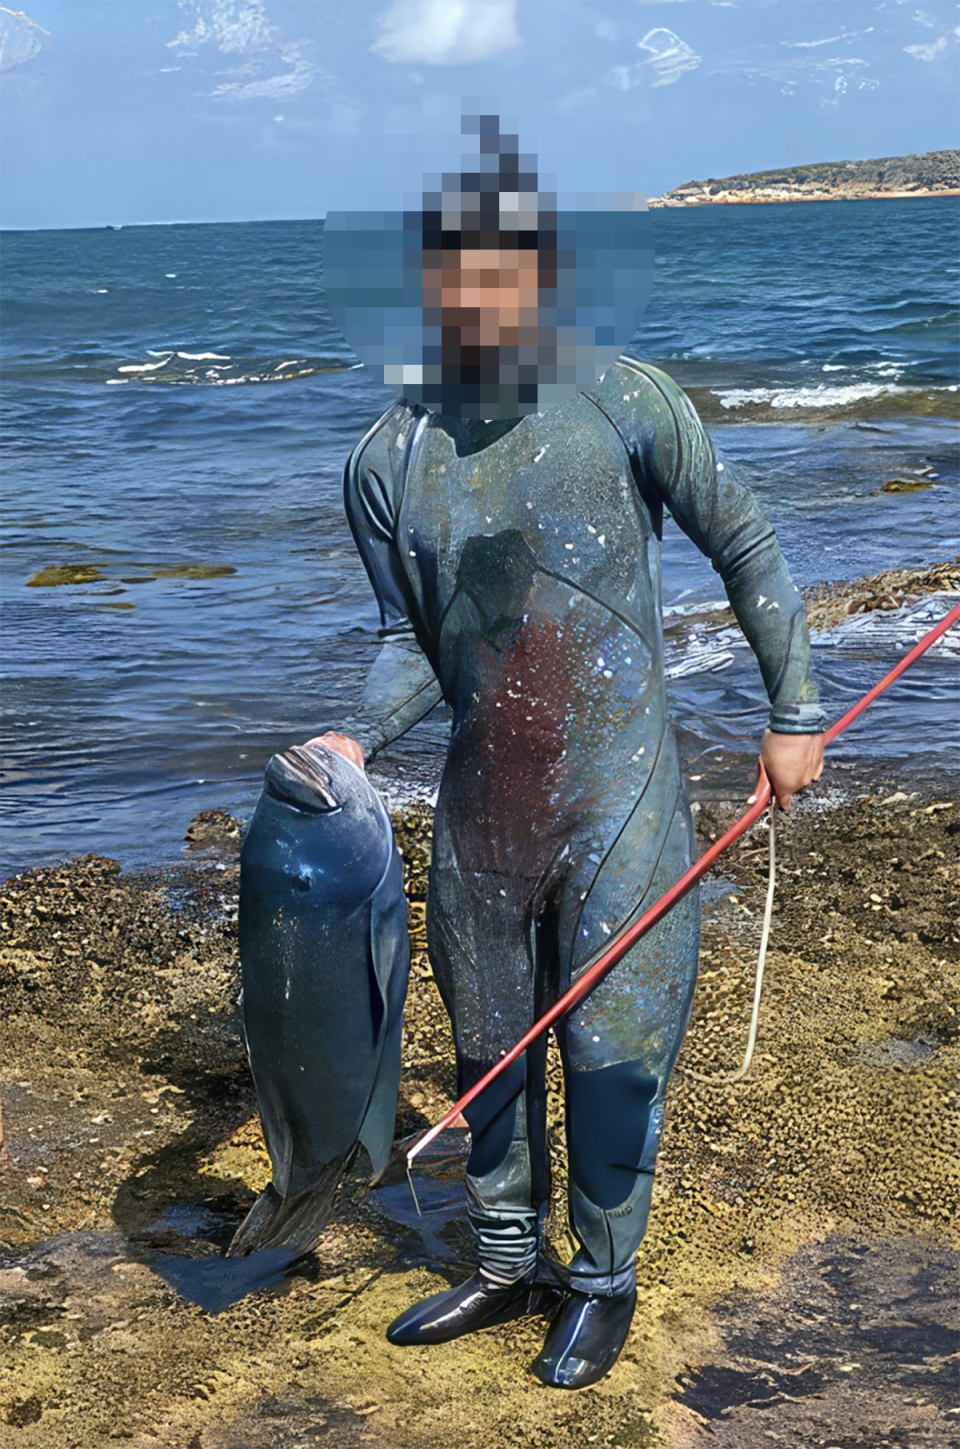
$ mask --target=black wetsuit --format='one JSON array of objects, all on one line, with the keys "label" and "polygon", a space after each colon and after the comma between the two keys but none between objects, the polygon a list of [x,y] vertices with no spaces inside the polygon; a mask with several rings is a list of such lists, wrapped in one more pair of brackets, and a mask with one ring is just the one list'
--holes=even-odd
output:
[{"label": "black wetsuit", "polygon": [[[718,466],[710,440],[681,389],[659,371],[622,358],[591,391],[560,407],[510,423],[467,423],[399,402],[375,426],[349,459],[346,482],[347,515],[381,608],[385,646],[371,673],[354,731],[368,754],[406,730],[443,696],[454,712],[451,741],[437,805],[428,908],[428,945],[436,980],[453,1022],[461,1090],[479,1078],[621,928],[675,882],[691,860],[692,830],[664,688],[659,543],[664,507],[714,564],[763,672],[775,731],[809,733],[824,728],[809,660],[804,609],[773,532],[751,494]],[[647,1216],[666,1085],[689,1019],[697,967],[699,911],[693,892],[635,946],[606,979],[557,1026],[565,1070],[572,1224],[581,1246],[570,1270],[573,1286],[592,1293],[616,1293],[629,1278]],[[483,1271],[493,1283],[511,1281],[532,1267],[537,1213],[548,1196],[542,1045],[504,1074],[466,1113],[474,1135],[467,1180]]]}]

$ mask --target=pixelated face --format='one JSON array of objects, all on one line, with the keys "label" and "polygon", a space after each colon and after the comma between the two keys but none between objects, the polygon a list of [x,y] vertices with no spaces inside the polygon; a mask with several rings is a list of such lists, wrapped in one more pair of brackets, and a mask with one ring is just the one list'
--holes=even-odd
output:
[{"label": "pixelated face", "polygon": [[540,190],[536,157],[518,152],[518,134],[502,132],[496,114],[462,115],[461,133],[476,138],[477,152],[464,156],[460,171],[424,176],[423,194],[402,213],[329,213],[324,228],[324,280],[333,318],[362,361],[409,402],[462,418],[510,419],[551,408],[591,385],[636,333],[652,281],[653,250],[646,204],[638,193],[582,198],[559,210],[555,193]]},{"label": "pixelated face", "polygon": [[518,347],[521,341],[534,342],[536,337],[540,280],[538,251],[498,246],[446,252],[425,255],[423,275],[423,306],[426,314],[432,307],[441,309],[441,327],[458,327],[463,347]]}]

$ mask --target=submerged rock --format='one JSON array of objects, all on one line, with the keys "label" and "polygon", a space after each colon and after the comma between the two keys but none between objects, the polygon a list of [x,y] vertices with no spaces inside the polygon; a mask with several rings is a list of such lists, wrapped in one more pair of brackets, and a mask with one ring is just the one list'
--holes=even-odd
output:
[{"label": "submerged rock", "polygon": [[907,479],[895,478],[883,484],[880,491],[884,493],[909,493],[926,489],[933,486],[934,479]]},{"label": "submerged rock", "polygon": [[27,582],[27,587],[50,587],[62,585],[94,582],[103,580],[106,576],[94,565],[83,564],[79,565],[67,565],[49,566],[34,574]]},{"label": "submerged rock", "polygon": [[198,563],[156,569],[158,577],[183,578],[193,580],[205,580],[219,578],[234,575],[237,571],[235,567],[227,565],[203,564]]}]

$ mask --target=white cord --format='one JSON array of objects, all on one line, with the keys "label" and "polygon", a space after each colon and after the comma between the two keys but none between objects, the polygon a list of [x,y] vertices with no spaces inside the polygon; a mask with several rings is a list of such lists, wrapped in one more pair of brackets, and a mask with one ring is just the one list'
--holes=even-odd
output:
[{"label": "white cord", "polygon": [[775,887],[776,858],[775,853],[775,801],[771,798],[769,816],[769,863],[767,891],[756,972],[753,1005],[745,1054],[741,1066],[731,1074],[704,1074],[688,1068],[680,1068],[681,1074],[710,1085],[727,1085],[743,1080],[747,1075],[751,1065],[757,1038],[760,1005],[766,956],[771,926]]}]

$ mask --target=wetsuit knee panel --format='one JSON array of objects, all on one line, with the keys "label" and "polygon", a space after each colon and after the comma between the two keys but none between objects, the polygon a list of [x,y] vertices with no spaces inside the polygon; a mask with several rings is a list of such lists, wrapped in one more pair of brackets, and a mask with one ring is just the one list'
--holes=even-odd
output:
[{"label": "wetsuit knee panel", "polygon": [[659,1084],[638,1061],[620,1063],[591,1071],[568,1071],[566,1079],[569,1165],[572,1181],[591,1202],[607,1212],[623,1203],[633,1190],[647,1140],[652,1104]]}]

